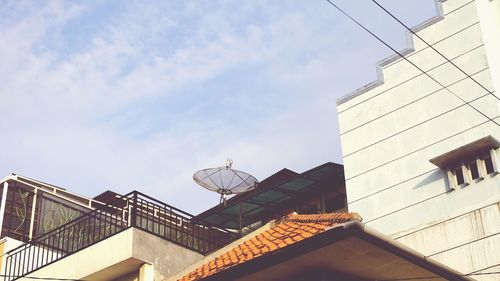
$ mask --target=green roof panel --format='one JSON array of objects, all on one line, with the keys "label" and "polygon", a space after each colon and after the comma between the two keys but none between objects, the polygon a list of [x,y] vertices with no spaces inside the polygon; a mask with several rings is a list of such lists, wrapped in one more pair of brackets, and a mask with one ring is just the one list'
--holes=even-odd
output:
[{"label": "green roof panel", "polygon": [[215,214],[211,216],[210,216],[204,220],[211,224],[218,225],[221,223],[222,223],[228,219],[226,218]]},{"label": "green roof panel", "polygon": [[297,178],[284,184],[280,186],[279,185],[279,189],[283,189],[289,191],[293,191],[298,192],[302,191],[307,188],[314,183],[314,182],[315,181],[302,178]]},{"label": "green roof panel", "polygon": [[245,213],[249,211],[253,210],[259,207],[259,205],[245,202],[241,202],[243,203],[236,204],[227,208],[221,212],[221,214],[225,214],[233,216],[239,215],[240,213],[240,205],[241,207],[241,213]]},{"label": "green roof panel", "polygon": [[326,183],[340,186],[343,182],[343,170],[341,165],[332,163],[326,163],[301,174],[296,173],[285,169],[271,176],[271,180],[265,179],[259,187],[246,193],[235,196],[227,200],[227,205],[221,204],[196,216],[195,219],[208,222],[223,228],[239,228],[240,214],[243,224],[247,225],[259,220],[263,214],[272,210],[291,200],[303,196],[303,192],[318,188],[324,188]]},{"label": "green roof panel", "polygon": [[330,176],[335,170],[335,167],[327,166],[322,166],[322,167],[308,171],[307,174],[308,176],[313,177],[319,179]]},{"label": "green roof panel", "polygon": [[280,192],[272,190],[268,190],[270,191],[263,192],[252,198],[252,200],[258,201],[264,203],[269,203],[280,199],[284,197],[286,197],[286,195]]}]

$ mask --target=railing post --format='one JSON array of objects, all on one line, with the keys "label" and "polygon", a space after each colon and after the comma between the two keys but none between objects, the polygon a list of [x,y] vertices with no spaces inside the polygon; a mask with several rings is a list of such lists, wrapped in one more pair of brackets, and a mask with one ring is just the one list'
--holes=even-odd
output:
[{"label": "railing post", "polygon": [[11,257],[9,254],[6,258],[6,262],[5,263],[3,272],[4,274],[4,281],[9,281],[10,279],[10,275],[11,261]]},{"label": "railing post", "polygon": [[31,215],[30,222],[29,235],[29,239],[30,241],[33,237],[33,233],[35,220],[36,206],[38,189],[35,189],[32,203]]},{"label": "railing post", "polygon": [[132,204],[131,213],[130,226],[135,227],[137,227],[136,223],[137,215],[137,192],[134,192],[133,196],[133,200]]}]

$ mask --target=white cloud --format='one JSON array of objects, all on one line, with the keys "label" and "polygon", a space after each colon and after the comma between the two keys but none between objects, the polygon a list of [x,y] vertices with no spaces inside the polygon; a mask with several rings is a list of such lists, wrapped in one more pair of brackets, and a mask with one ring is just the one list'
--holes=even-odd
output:
[{"label": "white cloud", "polygon": [[[307,5],[300,1],[294,3],[259,1],[210,3],[195,1],[180,4],[168,2],[130,2],[103,15],[96,14],[105,2],[81,6],[62,1],[41,7],[33,7],[23,3],[10,5],[10,17],[0,21],[0,38],[9,44],[0,44],[0,89],[1,173],[15,172],[59,185],[88,196],[95,195],[108,188],[124,193],[136,188],[189,211],[198,212],[218,202],[217,195],[202,191],[192,181],[191,176],[197,169],[224,164],[225,157],[233,157],[236,168],[250,172],[262,179],[285,166],[301,172],[327,161],[341,161],[334,99],[368,77],[374,77],[373,67],[360,74],[357,65],[371,57],[371,46],[350,46],[364,41],[343,34],[346,27],[321,4]],[[103,24],[86,29],[81,26],[92,26],[95,21]]]}]

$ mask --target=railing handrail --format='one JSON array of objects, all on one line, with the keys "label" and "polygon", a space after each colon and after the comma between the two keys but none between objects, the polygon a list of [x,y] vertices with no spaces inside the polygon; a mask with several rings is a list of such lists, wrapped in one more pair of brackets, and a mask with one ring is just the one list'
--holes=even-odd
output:
[{"label": "railing handrail", "polygon": [[192,220],[195,216],[191,214],[177,208],[167,203],[161,201],[143,193],[135,190],[122,197],[129,197],[135,193],[150,200],[155,201],[155,202],[166,206],[169,208],[189,217],[188,219],[189,223],[193,224],[194,225],[198,225],[213,228],[226,233],[233,234],[233,233],[225,229],[223,229],[219,227],[208,222],[196,222]]},{"label": "railing handrail", "polygon": [[[77,223],[82,220],[83,220],[87,217],[89,217],[96,213],[103,212],[103,210],[97,208],[81,215],[76,218],[61,225],[47,232],[42,234],[15,248],[7,252],[6,254],[10,254],[15,251],[21,248],[27,244],[35,244],[40,241],[53,234],[57,233],[62,229],[70,225]],[[126,198],[123,196],[119,197],[121,198],[115,198],[116,200]],[[107,204],[110,205],[110,203]],[[114,200],[113,203],[115,202]]]},{"label": "railing handrail", "polygon": [[[66,224],[53,230],[50,236],[42,235],[37,239],[36,243],[29,242],[17,247],[15,252],[9,251],[6,260],[4,280],[14,280],[25,276],[59,260],[93,245],[125,230],[130,227],[127,222],[112,214],[101,210],[95,210],[70,221],[74,224]],[[81,236],[78,232],[78,228],[83,229],[89,227],[88,236]],[[100,227],[96,228],[94,224],[99,223]],[[73,231],[77,228],[77,235]],[[94,225],[90,231],[92,222]],[[42,256],[40,260],[40,252]]]},{"label": "railing handrail", "polygon": [[[233,235],[234,233],[229,231],[225,229],[220,228],[207,222],[200,223],[192,221],[193,215],[154,198],[141,192],[135,190],[123,195],[116,195],[120,197],[117,197],[112,200],[114,201],[106,202],[104,206],[109,206],[116,202],[120,202],[122,200],[126,200],[130,202],[132,196],[135,194],[139,195],[157,203],[165,206],[172,210],[181,213],[177,215],[183,215],[188,216],[187,220],[190,224],[194,225],[203,226],[217,230],[228,234]],[[62,229],[70,225],[77,223],[82,220],[95,214],[101,212],[106,212],[98,208],[85,213],[71,221],[65,223],[59,226],[58,227],[38,236],[23,244],[7,252],[6,254],[10,254],[22,248],[27,244],[35,244],[40,241],[53,234],[58,233]]]},{"label": "railing handrail", "polygon": [[177,208],[167,203],[161,201],[143,193],[138,191],[134,191],[125,196],[127,196],[127,197],[134,194],[135,193],[139,195],[155,202],[166,206],[169,208],[186,216],[190,219],[194,217],[195,216],[187,212]]}]

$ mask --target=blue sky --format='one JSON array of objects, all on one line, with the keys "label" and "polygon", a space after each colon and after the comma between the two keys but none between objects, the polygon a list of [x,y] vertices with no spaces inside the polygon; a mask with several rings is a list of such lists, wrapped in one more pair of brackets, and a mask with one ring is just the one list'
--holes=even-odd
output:
[{"label": "blue sky", "polygon": [[[336,99],[376,79],[375,63],[392,52],[347,20],[325,1],[315,0],[187,1],[1,1],[0,18],[0,145],[0,175],[7,175],[13,172],[65,187],[74,192],[91,197],[107,189],[123,193],[136,189],[192,213],[197,213],[218,203],[218,196],[202,189],[192,181],[192,174],[198,169],[223,165],[227,157],[234,160],[234,168],[249,172],[261,180],[284,167],[301,172],[328,161],[342,162],[336,113]],[[399,50],[407,47],[406,32],[367,0],[336,0],[339,4]],[[380,1],[410,25],[415,25],[435,15],[436,11],[434,0],[385,0]]]}]

